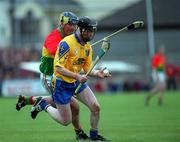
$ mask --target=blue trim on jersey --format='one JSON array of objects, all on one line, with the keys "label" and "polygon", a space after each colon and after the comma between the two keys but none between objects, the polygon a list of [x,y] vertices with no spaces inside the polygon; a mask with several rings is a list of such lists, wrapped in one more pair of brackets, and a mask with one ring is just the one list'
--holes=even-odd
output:
[{"label": "blue trim on jersey", "polygon": [[66,54],[69,50],[70,49],[68,44],[64,41],[62,42],[60,42],[59,47],[58,51],[59,49],[59,54],[60,58]]},{"label": "blue trim on jersey", "polygon": [[78,43],[81,43],[81,41],[77,34],[78,33],[74,33],[74,35]]},{"label": "blue trim on jersey", "polygon": [[[73,83],[68,83],[58,78],[56,80],[54,95],[53,93],[52,97],[54,102],[58,104],[66,104],[70,103],[71,99],[72,95],[73,96],[76,89],[79,84],[79,81],[77,81]],[[87,85],[88,84],[84,83],[79,90],[77,94],[78,94],[84,90],[87,86]]]}]

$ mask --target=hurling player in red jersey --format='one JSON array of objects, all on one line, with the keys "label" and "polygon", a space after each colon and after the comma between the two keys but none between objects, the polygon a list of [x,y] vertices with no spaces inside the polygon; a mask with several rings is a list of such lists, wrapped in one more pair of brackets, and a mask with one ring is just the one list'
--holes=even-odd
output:
[{"label": "hurling player in red jersey", "polygon": [[158,104],[161,105],[162,105],[163,101],[164,93],[166,89],[166,76],[165,72],[166,64],[166,57],[164,51],[165,53],[165,51],[164,47],[160,47],[158,50],[158,52],[154,54],[153,58],[152,59],[152,78],[154,83],[154,87],[151,91],[150,94],[147,95],[145,100],[145,104],[148,105],[151,98],[153,96],[159,93]]}]

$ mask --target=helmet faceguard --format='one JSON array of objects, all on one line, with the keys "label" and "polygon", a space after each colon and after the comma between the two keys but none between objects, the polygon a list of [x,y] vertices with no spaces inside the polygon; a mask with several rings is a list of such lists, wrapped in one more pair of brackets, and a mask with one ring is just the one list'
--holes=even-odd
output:
[{"label": "helmet faceguard", "polygon": [[[82,16],[79,20],[78,24],[77,24],[80,30],[80,34],[82,39],[85,43],[92,40],[94,37],[95,33],[97,30],[97,21],[93,19],[88,18],[90,17],[85,16],[83,18]],[[86,33],[90,33],[90,35],[84,34]]]}]

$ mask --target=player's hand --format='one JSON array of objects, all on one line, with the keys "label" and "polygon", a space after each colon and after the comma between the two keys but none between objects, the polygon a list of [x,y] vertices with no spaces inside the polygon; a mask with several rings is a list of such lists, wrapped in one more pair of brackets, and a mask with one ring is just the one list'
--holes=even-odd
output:
[{"label": "player's hand", "polygon": [[78,79],[77,80],[81,83],[85,83],[87,80],[87,76],[85,75],[78,75]]},{"label": "player's hand", "polygon": [[102,69],[97,71],[97,76],[101,78],[104,78],[112,76],[111,75],[108,69]]}]

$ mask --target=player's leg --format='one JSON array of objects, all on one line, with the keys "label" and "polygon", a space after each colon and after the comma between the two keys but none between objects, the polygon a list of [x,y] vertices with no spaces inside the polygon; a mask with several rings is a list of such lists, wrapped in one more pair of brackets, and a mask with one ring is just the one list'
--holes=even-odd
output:
[{"label": "player's leg", "polygon": [[74,97],[72,97],[70,105],[71,107],[72,115],[73,119],[72,122],[74,126],[75,130],[78,129],[82,128],[81,127],[79,121],[80,117],[79,119],[79,108],[80,110],[78,102]]},{"label": "player's leg", "polygon": [[85,132],[83,130],[80,124],[80,120],[79,122],[80,119],[79,114],[80,116],[79,112],[80,112],[79,104],[77,100],[77,99],[74,98],[76,97],[72,97],[70,105],[71,106],[72,118],[72,124],[73,124],[76,135],[76,139],[79,140],[85,140],[89,139],[89,138]]},{"label": "player's leg", "polygon": [[[54,94],[52,95],[54,103],[56,104],[56,108],[53,107],[48,104],[46,100],[42,99],[34,104],[31,110],[31,115],[35,116],[41,111],[44,110],[56,121],[59,123],[61,123],[63,125],[68,125],[72,120],[72,116],[70,104],[72,95],[73,94],[73,90],[72,89],[68,89],[68,87],[70,88],[75,84],[69,84],[64,82],[60,80],[56,80],[54,92]],[[35,113],[36,115],[34,115]]]},{"label": "player's leg", "polygon": [[158,99],[158,105],[161,106],[163,104],[164,94],[160,92]]},{"label": "player's leg", "polygon": [[155,71],[153,71],[152,74],[152,78],[154,86],[153,87],[150,91],[145,98],[145,105],[148,106],[151,98],[158,93],[159,93],[159,88],[160,90],[159,86],[160,88],[159,83],[159,74]]},{"label": "player's leg", "polygon": [[154,87],[153,89],[152,87],[152,89],[147,95],[145,98],[145,105],[148,106],[151,99],[151,98],[159,93],[159,83],[157,82]]},{"label": "player's leg", "polygon": [[64,105],[56,104],[56,108],[58,109],[56,109],[53,107],[52,106],[48,107],[47,108],[46,110],[51,117],[56,121],[61,124],[65,126],[69,125],[72,121],[72,115],[71,110],[69,102],[68,104],[62,104]]},{"label": "player's leg", "polygon": [[166,77],[164,72],[159,72],[161,73],[158,73],[159,80],[158,85],[159,94],[158,101],[158,105],[162,105],[163,103],[164,94],[166,89]]},{"label": "player's leg", "polygon": [[[20,94],[18,97],[18,99],[16,105],[16,110],[18,110],[18,111],[22,108],[27,105],[33,105],[37,100],[37,98],[38,100],[40,96],[28,96]],[[49,76],[41,73],[40,78],[41,85],[42,85],[49,94],[52,94],[52,90],[53,90],[51,82],[52,82],[52,76]],[[42,97],[49,102],[47,103],[50,103],[51,105],[52,101],[51,97],[47,96]]]},{"label": "player's leg", "polygon": [[89,108],[91,113],[90,116],[90,123],[91,127],[90,132],[90,139],[96,141],[98,140],[103,141],[108,141],[105,138],[98,134],[98,125],[100,117],[100,106],[94,94],[88,86],[86,88],[77,95],[77,98]]},{"label": "player's leg", "polygon": [[[87,134],[83,131],[83,129],[81,128],[80,122],[79,122],[79,105],[77,101],[75,98],[72,98],[71,102],[70,107],[72,111],[72,116],[64,116],[67,115],[67,112],[69,112],[69,110],[66,109],[63,111],[64,108],[64,105],[62,106],[63,108],[61,108],[59,107],[59,110],[61,110],[62,112],[59,112],[57,107],[55,108],[55,107],[50,106],[44,99],[43,100],[37,100],[37,102],[34,104],[34,106],[32,107],[33,109],[31,110],[31,116],[34,120],[39,112],[43,110],[47,111],[54,120],[55,120],[63,125],[68,125],[71,122],[71,120],[63,120],[63,118],[71,118],[72,117],[72,122],[74,127],[75,133],[76,133],[76,138],[77,140],[86,140],[90,138],[87,136]],[[63,113],[63,112],[66,112],[66,113]],[[62,113],[64,114],[62,115]],[[60,113],[61,113],[61,116]]]},{"label": "player's leg", "polygon": [[27,105],[33,105],[36,100],[37,99],[33,96],[27,96],[20,94],[18,97],[16,105],[16,110],[21,111],[19,110]]},{"label": "player's leg", "polygon": [[[69,96],[70,108],[71,106],[72,114],[72,121],[76,135],[76,139],[79,140],[84,140],[88,139],[88,136],[84,132],[81,127],[79,120],[80,119],[79,116],[79,106],[78,101],[74,98],[72,97],[72,100],[71,97],[71,96]],[[55,95],[53,95],[55,101],[59,104],[64,104],[63,99],[65,98],[60,98],[58,97],[59,95],[57,94],[58,90],[59,90],[58,88],[55,92]],[[36,117],[39,112],[40,111],[36,110],[38,111],[34,110],[32,111],[31,112],[31,117],[34,118]],[[54,109],[50,107],[47,109],[51,109],[52,114],[54,112],[55,112],[54,116],[55,115],[57,114],[56,110],[54,110]],[[67,100],[65,100],[66,102],[67,104]],[[61,91],[61,90],[59,91],[60,93]],[[61,100],[61,102],[58,101]],[[57,83],[59,82],[58,80]],[[55,81],[54,83],[56,84]],[[65,97],[66,99],[66,96],[64,96]],[[72,93],[73,95],[73,92]]]},{"label": "player's leg", "polygon": [[[52,78],[52,76],[46,75],[41,73],[40,78],[41,85],[42,85],[44,89],[48,92],[48,94],[52,95],[53,93]],[[41,97],[49,103],[49,104],[53,104],[53,101],[51,96],[43,96]],[[40,96],[30,96],[29,98],[31,99],[32,97],[32,101],[30,100],[32,103],[33,105],[37,100],[37,98],[38,100]],[[28,97],[27,98],[28,100]]]},{"label": "player's leg", "polygon": [[16,105],[16,110],[19,111],[24,107],[27,105],[34,105],[34,104],[37,100],[38,99],[42,98],[46,100],[47,102],[53,106],[54,106],[54,104],[52,100],[51,96],[29,96],[21,95],[21,93],[18,97]]},{"label": "player's leg", "polygon": [[70,103],[64,104],[60,105],[62,104],[56,104],[56,108],[53,107],[49,104],[48,104],[46,100],[42,99],[41,99],[37,101],[36,102],[32,107],[31,112],[31,117],[32,115],[32,114],[36,112],[36,114],[37,112],[36,117],[38,113],[44,110],[45,111],[57,122],[65,126],[71,123],[72,119],[71,119],[72,117],[70,105]]},{"label": "player's leg", "polygon": [[166,84],[165,81],[161,81],[163,82],[160,82],[160,87],[159,85],[160,89],[160,93],[158,99],[158,105],[162,106],[161,105],[163,104],[164,96],[166,88]]}]

